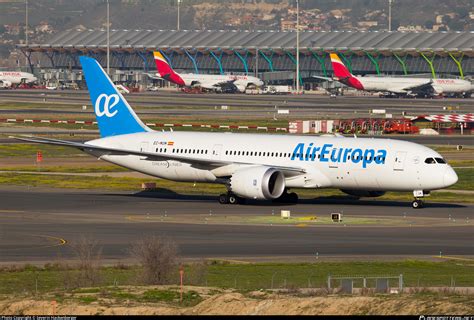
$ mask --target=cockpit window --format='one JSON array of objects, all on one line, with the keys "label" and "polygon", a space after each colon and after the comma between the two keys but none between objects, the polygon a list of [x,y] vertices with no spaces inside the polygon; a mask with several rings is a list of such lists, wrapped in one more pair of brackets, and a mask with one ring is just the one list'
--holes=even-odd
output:
[{"label": "cockpit window", "polygon": [[426,164],[435,164],[436,162],[434,158],[426,158],[425,161]]},{"label": "cockpit window", "polygon": [[436,162],[440,164],[444,164],[447,162],[442,158],[435,158]]}]

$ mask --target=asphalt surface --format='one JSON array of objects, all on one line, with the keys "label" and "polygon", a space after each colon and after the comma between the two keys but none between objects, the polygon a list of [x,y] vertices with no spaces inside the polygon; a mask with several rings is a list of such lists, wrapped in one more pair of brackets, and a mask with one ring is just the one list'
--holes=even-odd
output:
[{"label": "asphalt surface", "polygon": [[[304,117],[314,116],[316,118],[328,115],[342,117],[354,117],[367,116],[370,109],[384,109],[395,116],[401,115],[402,112],[412,115],[434,114],[454,112],[459,113],[474,113],[473,99],[390,99],[373,96],[341,96],[334,98],[324,95],[307,94],[301,95],[256,95],[234,94],[187,94],[180,92],[160,91],[154,92],[137,93],[126,95],[126,98],[132,106],[137,107],[139,114],[161,116],[171,115],[228,116],[267,117],[277,109],[289,109],[292,115]],[[4,102],[43,103],[44,107],[34,108],[34,113],[55,114],[84,114],[83,110],[66,108],[60,105],[80,106],[91,105],[87,91],[50,91],[28,90],[0,90],[0,100]],[[11,114],[32,113],[31,109],[16,108],[11,110],[5,109],[0,110],[0,114]],[[230,110],[221,110],[221,106],[228,106]]]},{"label": "asphalt surface", "polygon": [[[172,195],[163,196],[147,193],[125,193],[32,189],[16,187],[10,188],[2,186],[0,192],[0,263],[53,261],[59,258],[72,258],[73,254],[69,245],[84,235],[97,240],[102,247],[102,256],[107,261],[125,260],[129,258],[127,249],[132,242],[148,235],[165,235],[177,241],[182,255],[187,258],[211,258],[216,257],[247,260],[269,258],[279,261],[293,261],[315,257],[352,257],[431,256],[439,255],[474,256],[474,205],[440,204],[428,202],[426,208],[419,210],[412,209],[410,203],[372,200],[362,201],[343,199],[323,199],[307,200],[297,205],[276,205],[268,203],[232,206],[219,205],[214,197]],[[247,225],[167,223],[166,217],[185,214],[190,215],[267,215],[278,214],[281,209],[289,209],[295,214],[317,215],[322,216],[338,211],[347,216],[386,216],[408,221],[415,217],[444,219],[448,224],[444,226],[416,225],[381,226],[375,225],[336,225],[309,227],[266,225]],[[128,217],[139,216],[163,217],[163,223],[156,219],[152,222],[128,219]]]}]

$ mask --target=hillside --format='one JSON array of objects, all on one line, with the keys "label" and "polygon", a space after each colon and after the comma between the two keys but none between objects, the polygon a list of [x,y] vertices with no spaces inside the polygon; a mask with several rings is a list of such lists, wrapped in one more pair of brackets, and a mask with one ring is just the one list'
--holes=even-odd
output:
[{"label": "hillside", "polygon": [[[288,14],[288,7],[292,5],[294,1],[260,0],[249,1],[237,0],[228,1],[220,0],[186,0],[181,2],[181,29],[224,29],[232,17],[246,17],[238,28],[267,28],[271,26],[276,30],[275,20]],[[106,4],[104,0],[39,0],[30,2],[30,25],[36,25],[45,20],[56,29],[64,29],[71,28],[81,25],[87,28],[95,28],[102,27],[105,23]],[[155,0],[110,0],[112,27],[130,29],[176,29],[177,10],[176,0],[159,1]],[[435,21],[435,15],[454,12],[462,18],[469,15],[469,11],[474,11],[474,3],[469,0],[396,0],[393,7],[393,20],[395,24],[413,24],[424,25],[429,21]],[[366,19],[365,15],[370,12],[379,11],[384,12],[388,11],[387,1],[369,0],[301,0],[301,10],[308,10],[317,9],[321,12],[326,12],[337,9],[348,9],[347,17],[354,21]],[[24,21],[24,0],[18,1],[10,1],[0,0],[0,20],[4,24],[11,24]],[[453,29],[462,29],[463,25],[456,25],[455,21],[451,21]],[[338,23],[333,26],[337,29]]]}]

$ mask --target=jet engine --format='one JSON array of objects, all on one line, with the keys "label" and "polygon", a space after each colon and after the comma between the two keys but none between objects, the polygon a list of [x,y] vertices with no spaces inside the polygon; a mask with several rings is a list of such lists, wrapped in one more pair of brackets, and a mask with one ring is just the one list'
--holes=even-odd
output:
[{"label": "jet engine", "polygon": [[254,167],[244,168],[235,172],[230,179],[229,186],[230,191],[236,195],[246,199],[269,200],[279,198],[283,193],[285,189],[285,178],[283,173],[274,168],[262,166]]},{"label": "jet engine", "polygon": [[236,81],[233,83],[236,88],[238,92],[243,93],[244,93],[247,87],[247,83]]},{"label": "jet engine", "polygon": [[376,191],[358,190],[351,190],[341,189],[341,191],[347,194],[358,197],[379,197],[385,194],[387,192],[383,191]]},{"label": "jet engine", "polygon": [[12,86],[12,82],[4,80],[0,80],[0,88],[10,88]]}]

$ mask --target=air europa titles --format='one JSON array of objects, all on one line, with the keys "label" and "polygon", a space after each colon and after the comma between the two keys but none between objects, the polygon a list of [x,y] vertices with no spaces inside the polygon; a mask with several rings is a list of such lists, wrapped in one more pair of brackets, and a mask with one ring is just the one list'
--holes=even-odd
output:
[{"label": "air europa titles", "polygon": [[311,143],[307,146],[303,143],[299,143],[295,147],[290,160],[311,161],[342,163],[351,162],[355,164],[362,163],[362,167],[365,168],[370,164],[384,164],[387,153],[387,151],[383,149],[376,150],[372,149],[351,148],[337,147],[333,147],[333,144],[325,144],[321,147],[315,146]]}]

